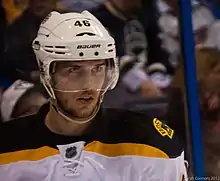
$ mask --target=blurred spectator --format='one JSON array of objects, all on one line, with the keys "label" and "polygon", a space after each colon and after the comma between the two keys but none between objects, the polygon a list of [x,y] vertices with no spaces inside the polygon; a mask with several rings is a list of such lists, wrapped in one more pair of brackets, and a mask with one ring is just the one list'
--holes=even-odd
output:
[{"label": "blurred spectator", "polygon": [[[214,48],[210,48],[202,49],[196,48],[196,59],[197,77],[199,85],[201,118],[202,122],[202,128],[205,158],[206,176],[219,176],[220,171],[219,167],[220,155],[220,151],[219,146],[220,141],[219,137],[220,133],[220,94],[219,90],[220,86],[220,61],[219,63],[220,56],[220,52]],[[190,133],[190,126],[188,121],[185,122],[184,117],[186,118],[184,112],[184,103],[180,101],[180,99],[185,100],[184,87],[184,83],[183,64],[181,64],[176,73],[173,80],[173,87],[179,88],[179,95],[172,95],[172,102],[170,102],[170,106],[169,111],[167,115],[168,124],[180,135],[182,139],[187,140],[182,136],[186,133]],[[189,141],[187,146],[191,146],[191,142]],[[189,129],[185,129],[185,124],[186,124]],[[188,152],[189,156],[191,153],[191,149]]]},{"label": "blurred spectator", "polygon": [[[219,127],[219,112],[220,108],[219,104],[220,96],[219,92],[220,62],[219,63],[220,56],[220,52],[215,49],[211,48],[202,49],[197,47],[196,50],[196,59],[197,77],[199,85],[200,101],[200,107],[202,122],[202,126],[204,142],[205,156],[206,170],[207,176],[218,176],[220,172],[218,168],[219,156],[219,149],[217,145],[219,144],[219,136],[218,131],[214,133],[215,127],[217,131]],[[186,106],[187,106],[185,102],[186,100],[184,78],[184,68],[182,60],[181,63],[176,72],[173,78],[172,86],[173,90],[170,94],[171,99],[169,103],[169,108],[165,118],[170,126],[174,129],[179,136],[186,144],[187,156],[190,161],[192,157],[191,142],[190,138],[191,130],[190,120],[188,120]]]},{"label": "blurred spectator", "polygon": [[207,32],[207,35],[206,35],[204,43],[199,45],[200,48],[213,48],[220,49],[220,20],[216,20],[215,22],[211,24]]},{"label": "blurred spectator", "polygon": [[[174,1],[158,0],[158,8],[160,13],[159,24],[162,30],[162,32],[160,36],[163,41],[163,47],[169,52],[170,56],[170,62],[173,66],[177,66],[179,62],[178,63],[180,52],[179,41],[178,20],[178,10],[177,5],[178,5],[177,1]],[[195,42],[197,46],[200,46],[206,44],[211,44],[211,42],[214,37],[209,37],[211,33],[209,29],[215,24],[215,19],[212,13],[208,7],[204,4],[202,4],[195,0],[192,1],[193,13],[192,11],[193,28],[195,36]],[[216,28],[219,25],[215,25]]]},{"label": "blurred spectator", "polygon": [[1,106],[1,115],[4,122],[7,121],[11,120],[12,118],[16,118],[22,116],[34,113],[36,113],[41,106],[45,103],[47,102],[46,95],[46,93],[43,87],[44,86],[37,86],[31,83],[19,80],[17,80],[6,90],[4,92],[2,97]]},{"label": "blurred spectator", "polygon": [[160,0],[166,3],[171,9],[169,9],[170,11],[169,12],[173,15],[177,17],[179,14],[179,5],[177,0]]},{"label": "blurred spectator", "polygon": [[177,16],[173,15],[172,12],[172,8],[166,3],[162,0],[158,0],[157,3],[158,10],[160,14],[160,19],[159,17],[158,23],[162,31],[159,36],[162,40],[162,46],[166,49],[169,54],[169,62],[176,68],[179,62],[178,63],[180,52],[178,37],[178,20]]},{"label": "blurred spectator", "polygon": [[107,0],[59,0],[58,4],[59,4],[58,6],[62,9],[69,11],[76,12],[80,12],[87,9],[90,9],[97,6]]},{"label": "blurred spectator", "polygon": [[[140,0],[111,0],[113,1],[108,1],[92,9],[91,11],[104,25],[109,31],[116,41],[116,47],[117,55],[120,60],[121,71],[119,83],[115,90],[111,92],[105,98],[111,102],[112,98],[116,96],[122,102],[127,101],[133,97],[138,97],[142,96],[143,98],[156,97],[161,95],[160,90],[156,84],[151,79],[153,74],[159,79],[164,78],[168,74],[173,74],[173,68],[168,61],[168,54],[161,46],[161,42],[158,36],[160,30],[157,23],[158,15],[155,1],[147,0],[142,1]],[[124,96],[122,98],[121,96],[122,91]],[[119,105],[119,100],[117,105]]]},{"label": "blurred spectator", "polygon": [[203,44],[205,41],[209,27],[214,23],[215,19],[212,13],[208,7],[206,5],[202,4],[194,5],[193,16],[193,23],[195,38],[195,43],[198,44]]},{"label": "blurred spectator", "polygon": [[14,20],[20,16],[27,7],[28,5],[28,1],[30,0],[2,0],[2,6],[4,7],[7,21],[8,24],[11,24]]},{"label": "blurred spectator", "polygon": [[[0,0],[0,28],[2,31],[0,38],[0,53],[2,56],[3,58],[4,50],[4,37],[6,25],[6,20],[5,11],[2,5],[2,0]],[[3,91],[2,87],[4,87],[5,82],[3,82],[1,75],[0,77],[0,103],[1,101],[1,96]]]},{"label": "blurred spectator", "polygon": [[[220,53],[218,50],[211,48],[206,48],[200,49],[202,48],[196,48],[196,61],[197,75],[197,79],[200,80],[202,79],[211,73],[214,72],[218,71],[219,65],[218,67],[220,57]],[[172,86],[177,87],[183,90],[184,88],[184,77],[183,73],[184,67],[182,61],[181,63],[175,74],[174,78],[173,79]]]},{"label": "blurred spectator", "polygon": [[22,14],[9,25],[6,31],[5,40],[5,50],[4,57],[0,61],[0,77],[13,81],[17,79],[32,80],[33,71],[37,70],[37,63],[35,59],[35,56],[31,47],[32,42],[36,35],[38,29],[41,22],[49,12],[56,8],[56,0],[29,0],[29,5]]},{"label": "blurred spectator", "polygon": [[[151,64],[155,62],[160,62],[164,64],[167,68],[168,72],[172,73],[172,69],[167,61],[167,54],[161,47],[161,42],[158,36],[160,30],[157,24],[158,15],[155,1],[149,0],[142,0],[144,1],[138,0],[111,0],[113,1],[108,1],[102,4],[95,8],[91,11],[107,28],[114,37],[115,37],[117,46],[117,56],[121,57],[127,54],[132,55],[137,54],[133,51],[142,51],[140,50],[131,50],[132,47],[128,47],[128,40],[126,36],[132,31],[140,34],[143,28],[143,38],[147,40],[146,44],[148,51],[148,60],[147,64]],[[131,39],[129,43],[135,43],[134,40]]]},{"label": "blurred spectator", "polygon": [[220,120],[220,74],[218,74],[211,72],[209,75],[201,80],[200,81],[200,99],[201,109],[203,114],[203,118],[205,119],[209,119],[210,121],[214,120]]},{"label": "blurred spectator", "polygon": [[[196,43],[200,43],[204,42],[204,38],[206,37],[206,31],[209,27],[210,25],[214,23],[215,19],[212,13],[209,8],[204,4],[202,4],[197,1],[193,0],[192,3],[193,10],[192,14],[193,26],[193,31],[194,29]],[[160,9],[161,16],[159,22],[161,29],[162,27],[163,33],[164,33],[168,34],[174,38],[178,38],[178,13],[175,8],[176,8],[176,4],[174,3],[168,3],[172,5],[171,7],[166,4],[165,1],[160,0],[160,4],[163,4],[163,6],[168,6],[166,9],[164,8],[159,7]]]},{"label": "blurred spectator", "polygon": [[204,3],[205,3],[209,6],[213,13],[216,18],[219,19],[220,17],[220,1],[218,0],[199,0]]},{"label": "blurred spectator", "polygon": [[220,93],[220,75],[214,74],[212,73],[209,75],[200,82],[200,88],[201,110],[202,116],[203,138],[204,148],[205,158],[205,162],[206,172],[207,176],[219,176],[220,174],[220,169],[219,165],[220,161],[220,149],[219,145],[220,141]]},{"label": "blurred spectator", "polygon": [[[209,76],[213,74],[220,75],[220,66],[219,62],[220,56],[220,52],[214,49],[202,49],[196,48],[196,62],[197,74],[197,78],[200,84],[200,99],[202,104],[203,104],[204,100],[204,98],[206,103],[208,102],[205,92],[208,92],[209,88],[217,94],[218,93],[218,89],[213,89],[213,85],[211,81],[208,87],[204,82],[207,82]],[[178,132],[181,137],[185,140],[185,132],[184,107],[183,102],[185,99],[184,95],[185,97],[184,70],[183,72],[184,68],[182,61],[174,76],[172,82],[172,87],[176,90],[174,95],[171,95],[172,99],[171,103],[170,104],[170,108],[168,112],[168,116],[167,120],[169,120],[168,124]],[[202,105],[201,106],[201,110],[204,110],[204,106]],[[182,113],[180,114],[180,110],[182,110]],[[219,84],[217,83],[213,83],[217,85]],[[211,103],[211,98],[210,101]]]}]

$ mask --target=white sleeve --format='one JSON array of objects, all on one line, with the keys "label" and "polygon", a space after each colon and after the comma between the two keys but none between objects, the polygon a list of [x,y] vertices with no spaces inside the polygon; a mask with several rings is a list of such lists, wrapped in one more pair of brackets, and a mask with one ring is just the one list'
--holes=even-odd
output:
[{"label": "white sleeve", "polygon": [[180,164],[180,171],[182,175],[182,180],[180,181],[188,181],[188,178],[187,169],[189,165],[188,166],[188,161],[185,160],[184,155],[184,150],[181,155]]}]

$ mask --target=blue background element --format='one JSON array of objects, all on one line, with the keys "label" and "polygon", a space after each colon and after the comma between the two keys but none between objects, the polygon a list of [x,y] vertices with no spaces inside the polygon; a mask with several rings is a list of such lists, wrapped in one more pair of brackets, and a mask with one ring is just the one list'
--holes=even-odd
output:
[{"label": "blue background element", "polygon": [[199,103],[198,94],[198,89],[196,73],[195,55],[194,46],[194,35],[192,29],[192,13],[191,0],[180,0],[180,24],[182,40],[182,47],[184,59],[184,63],[185,71],[184,69],[185,79],[186,90],[187,96],[187,100],[188,114],[191,127],[191,133],[193,153],[193,157],[194,175],[198,177],[204,177],[205,175],[204,160],[203,147],[201,130],[200,119]]}]

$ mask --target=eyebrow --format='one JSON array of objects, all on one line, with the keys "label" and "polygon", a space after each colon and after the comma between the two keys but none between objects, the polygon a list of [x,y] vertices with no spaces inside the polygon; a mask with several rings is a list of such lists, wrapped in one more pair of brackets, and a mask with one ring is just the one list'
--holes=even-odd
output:
[{"label": "eyebrow", "polygon": [[[86,65],[87,66],[101,66],[105,65],[105,62],[101,63],[99,63],[91,65]],[[78,63],[74,64],[70,64],[73,66],[79,66],[81,67],[86,66],[82,64],[76,64]]]},{"label": "eyebrow", "polygon": [[104,61],[103,63],[96,64],[95,66],[101,66],[105,65]]},{"label": "eyebrow", "polygon": [[85,65],[79,62],[74,62],[68,63],[64,62],[66,63],[60,65],[61,69],[63,66],[63,68],[67,68],[73,66],[83,67],[86,66],[101,66],[106,65],[106,62],[104,61],[102,62],[97,62],[99,63],[94,62],[97,64],[89,65]]}]

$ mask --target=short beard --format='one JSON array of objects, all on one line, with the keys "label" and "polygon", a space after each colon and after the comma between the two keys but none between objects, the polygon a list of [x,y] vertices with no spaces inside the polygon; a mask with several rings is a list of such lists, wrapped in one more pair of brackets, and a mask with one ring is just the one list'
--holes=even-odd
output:
[{"label": "short beard", "polygon": [[57,101],[57,105],[61,110],[61,111],[71,117],[76,118],[86,118],[90,117],[97,108],[98,101],[94,106],[90,107],[92,108],[87,108],[79,110],[79,111],[71,109],[72,108],[68,108],[64,105],[58,100]]},{"label": "short beard", "polygon": [[94,113],[97,108],[97,105],[94,106],[94,107],[86,109],[83,109],[77,112],[74,110],[71,111],[70,115],[77,118],[85,118],[89,117]]}]

